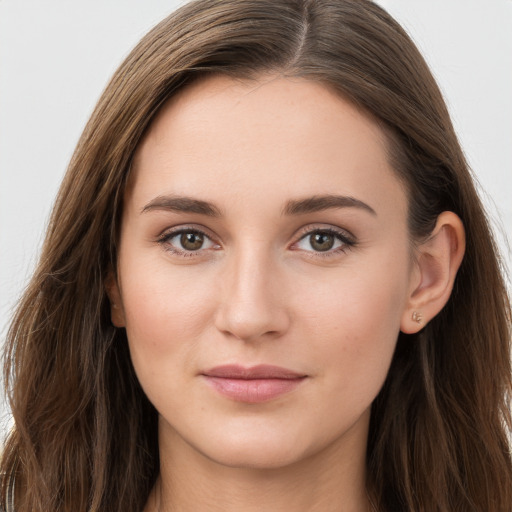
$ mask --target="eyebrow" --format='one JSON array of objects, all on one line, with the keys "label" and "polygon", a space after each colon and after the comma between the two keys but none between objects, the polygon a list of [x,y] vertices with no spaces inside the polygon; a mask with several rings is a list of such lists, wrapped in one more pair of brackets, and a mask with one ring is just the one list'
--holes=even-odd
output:
[{"label": "eyebrow", "polygon": [[222,212],[214,205],[206,201],[184,196],[157,196],[142,208],[141,213],[157,210],[163,210],[187,213],[194,213],[212,217],[220,217]]},{"label": "eyebrow", "polygon": [[[282,215],[291,216],[317,212],[329,209],[354,208],[365,210],[373,215],[377,215],[374,209],[367,204],[355,198],[349,196],[331,195],[323,195],[309,197],[297,200],[291,200],[286,203],[282,211]],[[157,196],[142,208],[141,213],[144,213],[156,210],[164,210],[185,213],[193,213],[203,215],[210,217],[222,217],[221,210],[211,202],[184,196]]]},{"label": "eyebrow", "polygon": [[299,215],[321,211],[329,209],[354,208],[365,210],[375,216],[377,215],[374,209],[367,204],[355,198],[349,196],[331,195],[318,195],[298,200],[292,200],[287,202],[283,210],[283,215]]}]

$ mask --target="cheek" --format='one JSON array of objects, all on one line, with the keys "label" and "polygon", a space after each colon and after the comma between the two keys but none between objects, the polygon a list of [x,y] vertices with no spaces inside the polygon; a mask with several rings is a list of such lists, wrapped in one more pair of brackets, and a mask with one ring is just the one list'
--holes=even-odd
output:
[{"label": "cheek", "polygon": [[199,278],[192,276],[193,272],[177,271],[170,265],[154,264],[149,260],[130,261],[126,260],[122,263],[121,272],[124,277],[122,283],[122,293],[126,330],[133,363],[142,382],[146,373],[153,375],[166,374],[173,369],[189,365],[201,336],[211,321],[213,307],[211,297]]},{"label": "cheek", "polygon": [[371,401],[378,392],[387,374],[394,350],[400,327],[400,320],[406,303],[407,291],[407,259],[400,261],[396,257],[387,260],[381,252],[378,260],[338,271],[338,275],[326,280],[321,287],[317,287],[315,293],[309,293],[307,301],[303,301],[302,314],[297,315],[303,319],[302,330],[307,331],[316,348],[317,371],[346,396],[352,395],[355,399],[367,398]]}]

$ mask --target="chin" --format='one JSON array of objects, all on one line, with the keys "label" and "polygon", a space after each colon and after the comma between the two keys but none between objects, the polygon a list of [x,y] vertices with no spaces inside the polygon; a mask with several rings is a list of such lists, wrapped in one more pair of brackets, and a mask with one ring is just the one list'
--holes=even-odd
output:
[{"label": "chin", "polygon": [[261,428],[252,433],[246,431],[244,432],[217,436],[213,442],[197,447],[201,453],[211,460],[223,466],[233,468],[258,469],[278,469],[292,465],[310,456],[323,447],[315,447],[311,443],[305,442],[297,432],[280,432],[275,430],[268,432]]},{"label": "chin", "polygon": [[216,450],[212,453],[204,453],[209,459],[218,464],[230,468],[261,470],[278,469],[286,467],[298,462],[303,458],[303,454],[298,453],[295,451],[279,449],[272,447],[262,447],[260,442],[250,447],[240,446],[234,446],[221,450]]}]

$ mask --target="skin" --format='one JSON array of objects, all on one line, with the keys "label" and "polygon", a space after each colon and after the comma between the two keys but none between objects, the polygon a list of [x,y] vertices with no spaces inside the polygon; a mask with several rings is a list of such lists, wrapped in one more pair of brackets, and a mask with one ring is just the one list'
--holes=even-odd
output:
[{"label": "skin", "polygon": [[[200,81],[180,92],[164,106],[137,150],[124,201],[117,278],[112,275],[107,285],[115,325],[126,328],[132,360],[143,389],[158,411],[161,473],[145,511],[365,511],[370,509],[365,489],[365,455],[371,404],[386,378],[399,331],[416,332],[441,309],[448,298],[463,251],[463,228],[455,214],[443,213],[429,242],[413,245],[407,229],[407,192],[388,163],[386,139],[374,121],[320,83],[269,75],[251,82],[216,76]],[[226,397],[207,384],[202,372],[223,364],[253,365],[270,363],[306,376],[294,390],[267,401],[249,404]],[[292,214],[282,213],[287,202],[332,194],[356,199],[369,207],[351,204]],[[184,197],[213,203],[217,215],[171,209],[161,196]],[[197,250],[184,250],[178,229],[206,233]],[[325,235],[334,248],[320,252],[310,233]],[[422,322],[412,320],[413,310],[422,312]],[[329,238],[328,228],[340,234]]]}]

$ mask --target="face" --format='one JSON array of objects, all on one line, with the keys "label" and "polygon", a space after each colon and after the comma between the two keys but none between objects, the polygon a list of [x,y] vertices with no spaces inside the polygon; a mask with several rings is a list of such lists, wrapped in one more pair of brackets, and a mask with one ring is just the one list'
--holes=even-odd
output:
[{"label": "face", "polygon": [[370,406],[385,380],[414,278],[410,239],[407,230],[407,203],[405,191],[388,163],[385,138],[374,122],[320,83],[266,76],[255,82],[234,81],[225,77],[210,77],[185,89],[165,105],[138,148],[125,196],[120,241],[117,282],[110,286],[113,322],[126,328],[132,360],[141,385],[160,415],[160,442],[232,467],[277,467],[303,460],[327,449],[345,452],[366,442]]}]

